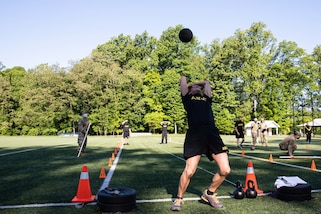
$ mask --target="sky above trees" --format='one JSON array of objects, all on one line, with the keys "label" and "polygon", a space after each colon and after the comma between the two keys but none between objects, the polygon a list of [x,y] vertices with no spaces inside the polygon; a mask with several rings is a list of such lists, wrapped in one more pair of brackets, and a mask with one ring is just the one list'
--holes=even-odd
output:
[{"label": "sky above trees", "polygon": [[147,31],[151,36],[159,37],[169,27],[173,27],[179,24],[191,28],[194,34],[202,44],[210,43],[215,39],[225,39],[234,34],[237,29],[246,30],[255,22],[262,22],[267,25],[267,29],[272,32],[279,42],[284,40],[296,42],[300,47],[311,53],[314,47],[321,44],[321,30],[319,26],[321,1],[317,0],[302,1],[282,0],[259,1],[255,0],[230,0],[226,1],[214,0],[200,0],[196,2],[192,0],[178,1],[167,0],[150,2],[146,0],[131,1],[79,0],[58,0],[54,1],[34,0],[25,1],[17,0],[2,0],[0,4],[1,11],[0,16],[1,36],[0,45],[1,49],[0,56],[0,62],[8,68],[16,66],[21,66],[27,69],[35,67],[40,64],[46,63],[50,65],[57,64],[64,67],[69,66],[71,61],[77,61],[89,55],[96,47],[121,34],[133,36]]}]

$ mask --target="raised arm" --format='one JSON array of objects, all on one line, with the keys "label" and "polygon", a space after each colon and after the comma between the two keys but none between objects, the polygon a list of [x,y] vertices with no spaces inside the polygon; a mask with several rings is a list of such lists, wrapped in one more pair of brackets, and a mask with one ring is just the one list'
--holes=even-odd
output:
[{"label": "raised arm", "polygon": [[205,80],[203,81],[193,83],[193,85],[198,85],[203,86],[203,90],[204,94],[208,96],[209,97],[213,96],[211,94],[211,87],[209,81]]},{"label": "raised arm", "polygon": [[185,76],[182,76],[180,80],[180,89],[182,96],[185,96],[188,92],[188,88],[187,81]]},{"label": "raised arm", "polygon": [[212,97],[211,90],[211,85],[210,87],[209,81],[205,81],[204,90],[204,94],[211,98]]}]

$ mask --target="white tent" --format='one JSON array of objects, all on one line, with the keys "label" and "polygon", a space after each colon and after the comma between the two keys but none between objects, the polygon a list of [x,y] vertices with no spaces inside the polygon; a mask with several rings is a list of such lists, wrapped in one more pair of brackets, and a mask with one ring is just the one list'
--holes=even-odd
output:
[{"label": "white tent", "polygon": [[[268,128],[268,135],[271,136],[272,136],[272,129],[276,129],[275,134],[278,135],[278,128],[280,128],[280,127],[275,121],[271,120],[265,120],[266,123]],[[247,136],[251,136],[251,129],[252,123],[255,121],[251,121],[245,125],[246,134]]]},{"label": "white tent", "polygon": [[307,124],[312,127],[321,127],[321,118],[317,118],[312,121],[307,123],[306,123],[298,125],[298,126],[302,127],[306,125]]}]

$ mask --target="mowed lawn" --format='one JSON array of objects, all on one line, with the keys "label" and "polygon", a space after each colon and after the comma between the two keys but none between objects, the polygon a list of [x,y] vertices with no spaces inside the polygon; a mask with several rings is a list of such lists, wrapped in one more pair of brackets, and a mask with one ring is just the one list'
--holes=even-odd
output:
[{"label": "mowed lawn", "polygon": [[[89,136],[86,156],[77,158],[77,138],[73,137],[9,137],[1,136],[0,141],[0,213],[97,213],[96,207],[93,202],[78,210],[71,202],[72,198],[76,195],[82,166],[87,165],[92,194],[96,196],[105,180],[98,177],[103,166],[107,175],[110,169],[108,165],[109,159],[120,141],[121,136],[109,136],[105,137]],[[220,187],[217,192],[225,207],[221,210],[216,210],[198,200],[203,190],[207,188],[214,173],[217,169],[215,164],[211,162],[204,156],[200,161],[199,168],[193,177],[186,193],[182,213],[287,213],[291,212],[300,213],[321,213],[321,205],[320,196],[321,184],[320,179],[321,159],[278,159],[280,155],[285,155],[285,152],[279,150],[277,144],[284,136],[276,136],[270,137],[269,147],[259,147],[252,152],[249,145],[250,137],[246,136],[246,140],[243,157],[241,150],[235,146],[235,136],[221,136],[230,150],[229,158],[232,171],[226,181]],[[119,160],[108,187],[124,186],[137,190],[137,209],[129,213],[170,213],[171,199],[176,194],[179,177],[185,164],[182,158],[184,135],[177,135],[169,134],[169,144],[160,144],[160,135],[130,137],[129,145],[124,145],[119,156]],[[282,175],[287,176],[298,176],[312,185],[312,200],[301,202],[284,202],[268,195],[274,191],[274,183],[277,177]],[[234,184],[239,180],[244,184],[247,168],[249,161],[253,162],[254,170],[259,188],[269,196],[260,196],[254,199],[247,199],[238,200],[229,197],[233,192],[235,188]],[[298,142],[298,149],[294,155],[321,156],[321,138],[314,137],[311,144],[307,146],[303,137]],[[310,170],[312,160],[316,163],[317,170]],[[269,161],[271,155],[274,162]]]}]

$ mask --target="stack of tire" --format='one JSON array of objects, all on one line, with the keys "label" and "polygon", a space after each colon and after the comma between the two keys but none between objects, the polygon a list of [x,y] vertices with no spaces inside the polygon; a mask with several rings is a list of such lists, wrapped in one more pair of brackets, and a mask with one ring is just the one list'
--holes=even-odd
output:
[{"label": "stack of tire", "polygon": [[297,184],[297,185],[293,187],[283,186],[277,189],[276,190],[276,195],[278,199],[285,201],[301,201],[310,200],[311,198],[311,191],[312,189],[310,184],[306,183],[307,184]]},{"label": "stack of tire", "polygon": [[106,187],[108,188],[103,189],[98,192],[97,199],[97,206],[102,213],[107,212],[124,212],[131,211],[135,209],[136,209],[136,190],[126,187],[120,187],[110,188]]}]

